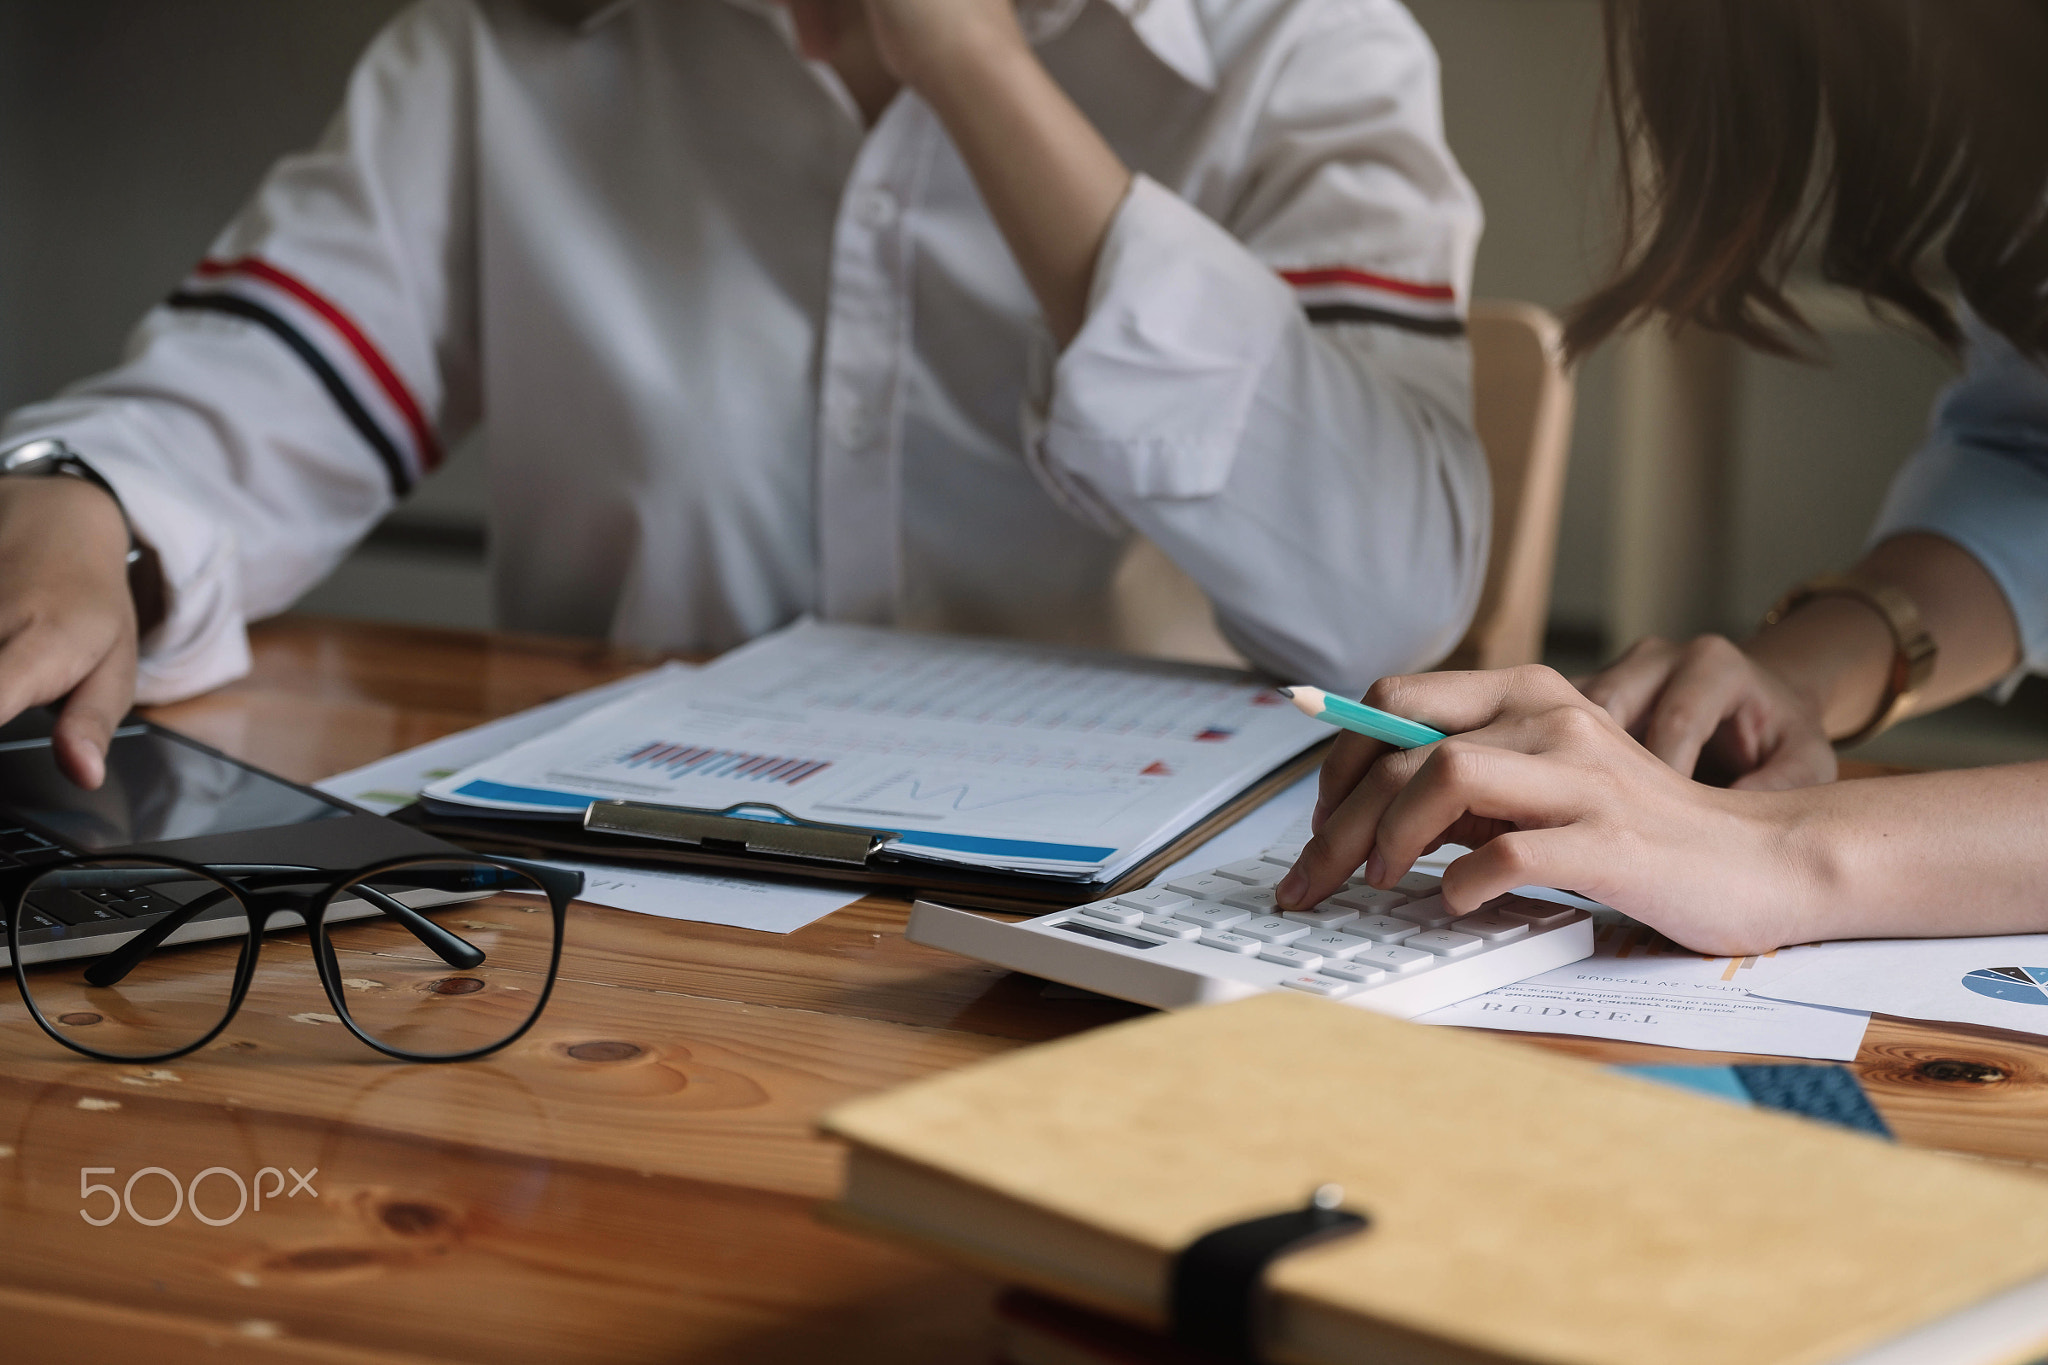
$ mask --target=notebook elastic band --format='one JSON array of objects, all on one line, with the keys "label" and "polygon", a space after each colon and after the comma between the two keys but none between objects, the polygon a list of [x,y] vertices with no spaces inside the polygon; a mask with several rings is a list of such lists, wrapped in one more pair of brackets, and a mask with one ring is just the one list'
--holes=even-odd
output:
[{"label": "notebook elastic band", "polygon": [[1264,1277],[1270,1264],[1284,1255],[1362,1231],[1370,1221],[1361,1213],[1341,1208],[1342,1190],[1326,1185],[1301,1209],[1244,1221],[1209,1232],[1185,1248],[1173,1262],[1168,1300],[1172,1334],[1181,1345],[1219,1359],[1256,1365]]}]

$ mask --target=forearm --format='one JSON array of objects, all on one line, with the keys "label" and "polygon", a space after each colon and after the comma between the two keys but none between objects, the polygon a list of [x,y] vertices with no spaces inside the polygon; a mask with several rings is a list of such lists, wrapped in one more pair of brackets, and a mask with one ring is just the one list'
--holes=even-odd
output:
[{"label": "forearm", "polygon": [[[1952,542],[1934,535],[1910,533],[1890,538],[1874,548],[1852,571],[1859,577],[1898,588],[1913,601],[1938,646],[1937,667],[1914,707],[1916,713],[1937,709],[1995,682],[2019,662],[2019,635],[2010,608],[1995,581],[1973,557]],[[1831,737],[1853,734],[1869,721],[1883,698],[1895,645],[1883,618],[1868,605],[1847,597],[1819,597],[1749,641],[1745,650],[1815,704]]]},{"label": "forearm", "polygon": [[938,115],[973,176],[987,206],[1039,302],[1052,333],[1062,347],[1071,341],[1085,320],[1094,266],[1104,237],[1130,185],[1131,174],[1093,126],[1053,80],[1021,37],[993,27],[968,32],[943,58],[921,66],[907,78]]},{"label": "forearm", "polygon": [[1923,937],[2043,932],[2048,929],[2048,905],[2039,892],[2048,881],[2048,762],[1853,781],[1754,798],[1781,808],[1786,856],[1810,891],[1799,924],[1801,941],[1850,937]]},{"label": "forearm", "polygon": [[1452,342],[1403,338],[1386,343],[1394,351],[1437,351],[1438,384],[1415,377],[1424,364],[1411,354],[1381,368],[1372,353],[1294,320],[1269,365],[1231,458],[1228,479],[1212,497],[1124,499],[1123,512],[1202,585],[1227,636],[1261,667],[1356,695],[1380,676],[1432,665],[1456,645],[1476,600],[1487,554],[1486,471],[1483,451],[1454,404],[1464,353]]}]

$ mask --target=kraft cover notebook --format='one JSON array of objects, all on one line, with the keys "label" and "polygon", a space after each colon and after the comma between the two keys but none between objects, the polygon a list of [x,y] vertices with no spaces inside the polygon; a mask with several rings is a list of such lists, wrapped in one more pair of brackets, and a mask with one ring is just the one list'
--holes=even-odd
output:
[{"label": "kraft cover notebook", "polygon": [[1015,1053],[838,1108],[823,1126],[851,1144],[846,1194],[830,1216],[1142,1326],[1165,1329],[1173,1259],[1213,1230],[1300,1206],[1310,1191],[1333,1184],[1370,1223],[1361,1233],[1275,1261],[1259,1350],[1275,1362],[1421,1365],[2016,1365],[2048,1350],[2048,1183],[1773,1112],[1754,1111],[1479,1034],[1413,1025],[1303,997],[1278,994],[1121,1024]]}]

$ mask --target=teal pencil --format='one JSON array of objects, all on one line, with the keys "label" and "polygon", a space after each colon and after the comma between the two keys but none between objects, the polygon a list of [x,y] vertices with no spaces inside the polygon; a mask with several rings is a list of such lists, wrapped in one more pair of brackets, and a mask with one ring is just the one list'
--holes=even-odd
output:
[{"label": "teal pencil", "polygon": [[1277,688],[1281,694],[1290,698],[1295,706],[1310,717],[1404,749],[1418,747],[1445,739],[1444,734],[1427,726],[1361,703],[1352,701],[1310,686],[1296,685]]}]

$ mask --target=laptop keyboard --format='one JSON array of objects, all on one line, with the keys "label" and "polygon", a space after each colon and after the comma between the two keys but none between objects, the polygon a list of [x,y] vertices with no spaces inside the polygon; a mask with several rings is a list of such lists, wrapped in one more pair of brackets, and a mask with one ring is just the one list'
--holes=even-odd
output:
[{"label": "laptop keyboard", "polygon": [[0,870],[49,862],[69,856],[66,850],[27,829],[0,826]]},{"label": "laptop keyboard", "polygon": [[[66,892],[59,906],[58,899],[38,894],[36,904],[24,909],[21,933],[24,941],[34,942],[56,936],[68,927],[106,918],[128,918],[132,916],[116,914],[113,906],[94,906],[92,910],[105,910],[105,914],[95,914],[84,905],[72,905],[74,901],[83,902],[86,898],[78,893]],[[22,828],[0,826],[0,873],[52,862],[71,856],[68,851],[32,831]],[[8,907],[0,904],[0,932],[4,932]],[[145,913],[161,913],[165,906],[160,904]]]}]

